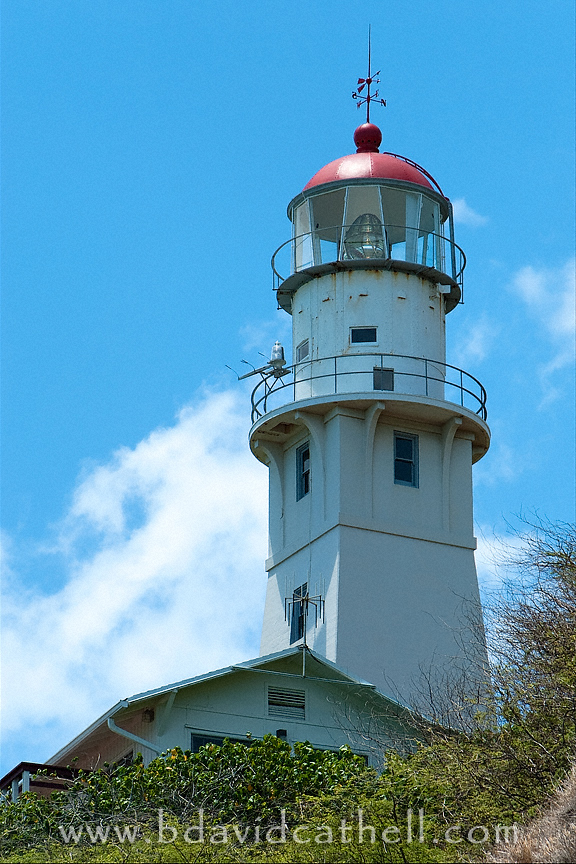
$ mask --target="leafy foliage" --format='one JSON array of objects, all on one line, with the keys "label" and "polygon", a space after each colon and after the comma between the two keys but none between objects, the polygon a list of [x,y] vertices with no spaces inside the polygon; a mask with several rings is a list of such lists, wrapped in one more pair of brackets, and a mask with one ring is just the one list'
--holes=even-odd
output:
[{"label": "leafy foliage", "polygon": [[221,745],[207,744],[196,754],[176,748],[144,766],[141,760],[129,765],[108,766],[96,772],[81,772],[66,790],[54,793],[49,801],[32,793],[24,794],[16,803],[4,802],[0,813],[2,846],[9,849],[24,848],[36,842],[61,839],[61,826],[65,833],[72,827],[109,824],[112,819],[125,824],[155,825],[160,808],[170,817],[187,824],[201,808],[207,821],[249,823],[258,820],[263,829],[280,821],[282,808],[292,814],[291,808],[300,797],[334,793],[351,797],[361,792],[363,786],[374,781],[374,774],[367,769],[364,760],[345,747],[336,753],[316,750],[307,743],[297,743],[293,747],[269,734],[261,741],[255,740],[250,747],[226,741]]}]

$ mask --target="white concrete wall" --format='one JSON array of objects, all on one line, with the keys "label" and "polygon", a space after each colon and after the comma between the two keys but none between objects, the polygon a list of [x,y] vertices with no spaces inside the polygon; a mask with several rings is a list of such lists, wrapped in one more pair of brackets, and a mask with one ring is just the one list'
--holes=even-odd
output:
[{"label": "white concrete wall", "polygon": [[463,666],[476,673],[478,631],[470,630],[470,618],[477,614],[479,601],[473,550],[372,531],[343,527],[340,531],[340,592],[338,608],[338,648],[336,660],[339,666],[376,684],[379,689],[408,704],[417,704],[418,694],[426,691],[426,677],[441,681],[446,672],[457,676]]},{"label": "white concrete wall", "polygon": [[[369,413],[342,405],[320,418],[321,432],[313,436],[304,428],[283,448],[281,471],[270,474],[272,501],[282,496],[283,542],[272,543],[261,649],[262,655],[289,647],[290,627],[285,618],[285,598],[306,581],[312,594],[320,592],[326,600],[325,619],[316,628],[310,619],[307,641],[314,650],[388,693],[410,699],[422,669],[434,664],[439,670],[449,662],[466,664],[466,652],[474,653],[475,634],[465,634],[466,617],[480,610],[475,566],[472,512],[472,442],[470,436],[460,437],[458,425],[452,443],[446,443],[446,428],[388,416],[384,407],[374,430],[372,456],[367,455]],[[417,488],[394,483],[394,430],[418,435],[419,479]],[[296,448],[304,440],[311,441],[311,493],[296,501]],[[279,475],[283,477],[283,494],[277,487]],[[271,508],[271,526],[279,513]]]},{"label": "white concrete wall", "polygon": [[443,300],[432,283],[412,274],[380,270],[348,270],[311,280],[300,287],[293,300],[293,345],[297,345],[306,338],[311,339],[313,358],[373,349],[366,346],[349,344],[349,327],[354,326],[379,326],[378,345],[373,350],[418,356],[441,360],[445,360],[444,323],[445,318]]}]

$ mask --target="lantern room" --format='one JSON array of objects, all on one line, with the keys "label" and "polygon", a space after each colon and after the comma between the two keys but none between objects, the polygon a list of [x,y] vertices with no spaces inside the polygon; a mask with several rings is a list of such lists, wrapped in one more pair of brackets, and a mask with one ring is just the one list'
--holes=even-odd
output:
[{"label": "lantern room", "polygon": [[438,284],[449,312],[461,299],[465,255],[454,241],[452,206],[434,179],[420,165],[395,154],[378,152],[382,132],[373,123],[364,123],[355,132],[356,153],[339,158],[320,169],[288,206],[288,215],[292,223],[292,238],[279,248],[272,259],[279,305],[290,312],[293,293],[306,280],[332,271],[346,269],[385,269],[416,273]]}]

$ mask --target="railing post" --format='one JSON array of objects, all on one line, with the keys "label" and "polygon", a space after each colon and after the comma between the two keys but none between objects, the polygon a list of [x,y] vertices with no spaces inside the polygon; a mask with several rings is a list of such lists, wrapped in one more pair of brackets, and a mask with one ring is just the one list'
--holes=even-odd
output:
[{"label": "railing post", "polygon": [[334,394],[335,396],[338,392],[337,385],[337,356],[334,356]]},{"label": "railing post", "polygon": [[425,394],[428,398],[429,393],[428,390],[428,360],[429,359],[425,358]]},{"label": "railing post", "polygon": [[463,408],[464,404],[464,399],[463,392],[464,394],[463,383],[463,370],[460,369],[460,381],[461,401],[461,405]]}]

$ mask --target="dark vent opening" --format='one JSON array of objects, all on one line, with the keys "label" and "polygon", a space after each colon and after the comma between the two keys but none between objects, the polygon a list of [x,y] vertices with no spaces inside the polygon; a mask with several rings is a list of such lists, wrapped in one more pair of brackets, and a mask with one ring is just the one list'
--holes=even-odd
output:
[{"label": "dark vent opening", "polygon": [[305,691],[301,690],[290,690],[282,688],[268,687],[268,712],[269,716],[278,716],[305,719]]},{"label": "dark vent opening", "polygon": [[375,390],[394,391],[394,369],[378,367],[373,367],[373,389]]}]

